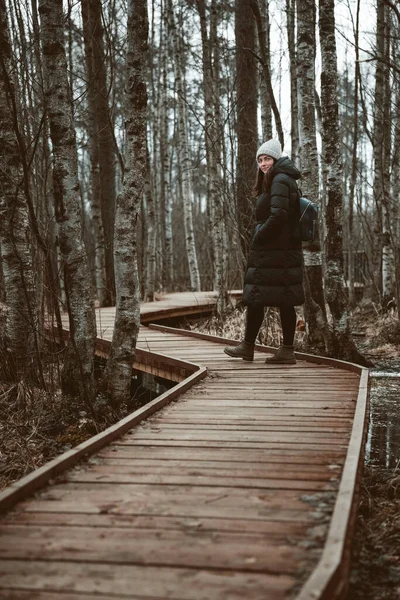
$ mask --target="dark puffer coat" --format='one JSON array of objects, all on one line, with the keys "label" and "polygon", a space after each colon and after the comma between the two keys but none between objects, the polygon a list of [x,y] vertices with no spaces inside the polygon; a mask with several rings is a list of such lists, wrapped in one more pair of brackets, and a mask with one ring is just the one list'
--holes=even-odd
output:
[{"label": "dark puffer coat", "polygon": [[299,195],[296,180],[300,178],[300,173],[288,157],[282,157],[273,165],[272,170],[273,177],[270,192],[261,194],[258,198],[256,204],[256,216],[257,222],[249,254],[247,268],[244,281],[243,304],[247,305],[256,304],[267,306],[293,306],[300,305],[304,302],[302,256],[302,247],[298,232],[299,206]]}]

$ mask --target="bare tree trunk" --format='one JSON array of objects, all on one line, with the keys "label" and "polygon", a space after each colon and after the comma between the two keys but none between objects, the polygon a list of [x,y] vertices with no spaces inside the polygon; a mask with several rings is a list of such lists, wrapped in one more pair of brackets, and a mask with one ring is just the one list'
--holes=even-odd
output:
[{"label": "bare tree trunk", "polygon": [[93,361],[96,330],[93,295],[87,258],[83,241],[81,203],[77,173],[77,156],[72,104],[68,80],[65,50],[63,43],[64,30],[63,25],[64,21],[62,0],[40,0],[39,8],[43,54],[44,81],[47,113],[50,125],[50,132],[53,149],[53,180],[56,218],[58,225],[59,241],[63,262],[64,278],[70,324],[70,340],[65,358],[62,381],[63,389],[70,393],[82,393],[86,402],[90,404],[94,394],[94,365]]},{"label": "bare tree trunk", "polygon": [[[261,111],[261,122],[262,140],[268,140],[273,137],[271,105],[269,92],[262,68],[261,66],[260,73],[260,89]],[[270,49],[270,25],[269,4],[269,0],[260,0],[261,6],[260,10],[261,14],[262,30],[264,31],[265,43],[265,56],[266,56],[268,72],[271,72]]]},{"label": "bare tree trunk", "polygon": [[0,342],[0,348],[4,352],[0,366],[4,378],[12,377],[17,382],[38,371],[41,385],[45,386],[39,354],[38,337],[38,316],[34,275],[28,225],[29,221],[28,209],[24,196],[24,188],[26,184],[21,148],[18,138],[19,129],[16,123],[16,96],[12,63],[12,52],[10,41],[5,0],[0,0],[0,238],[1,258],[6,307],[5,321]]},{"label": "bare tree trunk", "polygon": [[146,0],[128,0],[127,53],[126,63],[127,77],[125,101],[126,145],[126,160],[123,187],[117,201],[114,246],[117,300],[115,324],[112,343],[104,378],[113,402],[116,406],[129,399],[132,372],[136,343],[140,322],[140,291],[137,261],[137,223],[139,210],[143,196],[147,161],[146,127],[147,115],[147,95],[146,84],[148,52],[148,21]]},{"label": "bare tree trunk", "polygon": [[[316,138],[315,105],[315,7],[314,0],[297,1],[297,76],[299,128],[300,159],[302,175],[301,187],[303,195],[315,201],[319,200],[319,177],[318,154]],[[311,246],[304,246],[303,250],[305,266],[305,276],[308,280],[309,288],[314,302],[310,302],[306,294],[304,311],[307,328],[307,343],[310,348],[314,348],[322,353],[326,352],[328,345],[328,331],[325,316],[325,302],[322,281],[322,260],[320,246],[316,244]],[[321,322],[325,322],[324,328],[320,326]],[[316,314],[321,311],[320,315]]]},{"label": "bare tree trunk", "polygon": [[116,159],[114,135],[109,103],[109,87],[107,83],[106,56],[104,45],[104,30],[102,22],[102,0],[88,0],[93,24],[93,39],[92,43],[94,74],[94,89],[97,123],[96,135],[99,149],[99,171],[101,191],[101,203],[102,221],[105,244],[105,263],[107,286],[104,302],[105,305],[114,305],[115,299],[113,244],[115,213],[116,185]]},{"label": "bare tree trunk", "polygon": [[145,297],[146,301],[154,301],[155,284],[156,251],[156,233],[155,210],[150,178],[150,159],[148,149],[146,149],[147,158],[146,169],[146,176],[144,184],[144,195],[146,203],[147,213],[147,236],[146,269],[145,292]]},{"label": "bare tree trunk", "polygon": [[83,33],[86,64],[88,109],[88,141],[90,164],[90,205],[91,221],[93,225],[94,250],[95,254],[94,258],[95,268],[94,277],[96,285],[96,293],[101,307],[110,302],[110,296],[107,292],[107,288],[105,264],[105,243],[101,208],[102,194],[102,184],[100,174],[100,150],[97,132],[98,128],[97,121],[97,105],[95,84],[96,76],[93,47],[96,25],[91,8],[91,0],[81,0]]},{"label": "bare tree trunk", "polygon": [[359,72],[360,68],[359,61],[359,28],[360,0],[357,0],[355,29],[354,33],[355,37],[355,51],[356,55],[354,80],[353,123],[352,157],[351,164],[351,168],[349,196],[348,242],[349,300],[351,306],[354,306],[356,301],[354,283],[354,238],[353,234],[354,214],[354,208],[355,190],[357,178],[357,163],[358,155],[357,151],[359,139],[358,122],[359,124],[359,97],[358,93],[359,89]]},{"label": "bare tree trunk", "polygon": [[291,157],[293,162],[297,165],[299,164],[299,134],[297,84],[296,63],[295,26],[295,4],[296,0],[286,0],[287,25],[288,37],[289,62],[290,74],[290,95],[291,117]]},{"label": "bare tree trunk", "polygon": [[[394,106],[395,114],[395,125],[393,146],[392,167],[392,190],[391,197],[393,201],[393,209],[392,228],[394,243],[398,248],[400,245],[400,207],[398,201],[400,197],[400,82],[398,79],[395,88],[395,102]],[[400,319],[400,257],[399,252],[395,252],[395,266],[396,270],[395,283],[395,293],[398,318]],[[398,55],[400,48],[398,40],[394,45],[393,55]]]},{"label": "bare tree trunk", "polygon": [[326,178],[327,201],[326,208],[326,264],[325,291],[332,317],[332,323],[329,350],[329,354],[334,357],[356,362],[366,363],[365,359],[359,354],[351,337],[350,328],[350,313],[346,295],[343,273],[342,222],[342,211],[343,193],[342,189],[343,171],[341,159],[339,128],[337,60],[336,52],[335,31],[334,0],[319,0],[319,27],[322,65],[321,74],[321,101],[323,125],[324,156],[327,173]]},{"label": "bare tree trunk", "polygon": [[384,138],[383,190],[382,241],[382,293],[384,302],[388,303],[392,301],[394,296],[395,272],[395,259],[394,255],[396,250],[393,236],[391,199],[390,195],[391,187],[391,167],[392,163],[391,158],[391,131],[393,115],[392,106],[392,94],[390,70],[388,66],[390,62],[391,38],[391,31],[389,11],[386,6],[385,30],[384,34],[385,42],[385,53],[384,58],[385,64],[384,99],[383,116]]},{"label": "bare tree trunk", "polygon": [[267,48],[269,48],[269,41],[266,40],[266,33],[263,27],[263,21],[257,0],[251,0],[251,7],[255,18],[258,34],[259,46],[265,83],[267,88],[271,107],[274,115],[277,132],[282,148],[284,147],[284,141],[283,130],[279,110],[275,98],[272,86],[270,67],[270,60],[269,53],[267,53]]},{"label": "bare tree trunk", "polygon": [[210,27],[210,38],[207,34],[207,28],[205,6],[204,0],[197,0],[197,6],[200,17],[202,44],[203,72],[203,83],[205,107],[205,138],[208,181],[208,196],[207,200],[211,209],[211,234],[213,247],[214,267],[214,287],[218,295],[217,306],[217,313],[221,316],[225,313],[228,297],[224,274],[224,257],[226,253],[226,249],[223,244],[223,198],[221,193],[222,181],[220,170],[221,159],[218,140],[220,125],[216,120],[214,109],[217,90],[213,88],[217,83],[213,70],[212,49],[217,41],[211,39],[211,33],[216,27]]},{"label": "bare tree trunk", "polygon": [[181,173],[182,179],[181,183],[184,214],[185,238],[190,280],[190,286],[192,291],[199,291],[201,288],[194,234],[192,213],[193,197],[191,178],[191,165],[189,154],[186,113],[183,58],[183,52],[181,48],[171,0],[169,0],[169,19],[170,29],[173,41],[175,72],[176,76],[175,80],[177,97],[178,119],[179,157],[181,167]]},{"label": "bare tree trunk", "polygon": [[255,43],[255,23],[251,8],[251,0],[236,0],[235,5],[236,68],[237,92],[237,146],[236,169],[236,186],[237,220],[243,256],[247,256],[252,228],[254,223],[254,208],[251,198],[251,190],[256,173],[256,165],[255,158],[258,145],[257,114],[257,69],[255,59],[253,55]]},{"label": "bare tree trunk", "polygon": [[[374,229],[374,243],[372,251],[372,269],[374,277],[375,298],[382,290],[382,259],[383,237],[383,222],[382,207],[384,199],[384,181],[385,155],[385,141],[384,136],[385,132],[384,121],[385,87],[385,71],[386,67],[383,60],[377,60],[376,64],[375,81],[374,108],[374,128],[373,139],[374,161],[374,173],[373,192],[375,204]],[[384,0],[378,0],[377,7],[376,52],[379,57],[384,57],[385,53],[385,4]]]}]

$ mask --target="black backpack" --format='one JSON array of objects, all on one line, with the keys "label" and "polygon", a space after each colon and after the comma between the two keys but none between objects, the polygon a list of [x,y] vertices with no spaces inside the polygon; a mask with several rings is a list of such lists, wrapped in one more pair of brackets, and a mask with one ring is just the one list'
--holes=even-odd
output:
[{"label": "black backpack", "polygon": [[300,230],[300,240],[306,242],[312,242],[318,239],[318,213],[319,207],[317,205],[306,198],[300,196],[300,216],[299,220]]}]

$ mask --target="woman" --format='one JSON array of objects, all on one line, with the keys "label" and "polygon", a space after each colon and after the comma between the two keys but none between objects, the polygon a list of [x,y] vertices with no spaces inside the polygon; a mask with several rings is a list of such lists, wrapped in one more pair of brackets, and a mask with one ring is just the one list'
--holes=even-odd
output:
[{"label": "woman", "polygon": [[279,140],[271,139],[260,146],[256,156],[258,167],[257,179],[254,188],[254,195],[258,196],[256,204],[256,216],[257,222],[254,235],[251,243],[244,283],[243,304],[247,306],[245,339],[238,346],[227,346],[223,351],[230,356],[252,361],[254,356],[254,345],[264,317],[264,306],[279,306],[283,338],[283,343],[273,357],[266,359],[265,363],[280,364],[296,364],[293,347],[296,324],[295,306],[303,304],[304,300],[302,263],[302,247],[298,231],[299,209],[299,194],[296,180],[300,179],[300,173],[289,158],[283,155]]}]

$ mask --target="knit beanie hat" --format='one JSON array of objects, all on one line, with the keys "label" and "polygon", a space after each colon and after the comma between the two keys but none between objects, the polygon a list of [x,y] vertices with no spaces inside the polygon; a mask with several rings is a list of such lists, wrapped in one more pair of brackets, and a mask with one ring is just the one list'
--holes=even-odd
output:
[{"label": "knit beanie hat", "polygon": [[262,144],[257,151],[256,161],[260,155],[267,155],[277,160],[282,157],[282,149],[279,140],[275,139],[270,139]]}]

